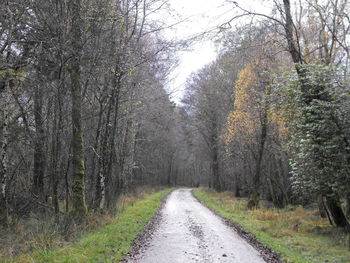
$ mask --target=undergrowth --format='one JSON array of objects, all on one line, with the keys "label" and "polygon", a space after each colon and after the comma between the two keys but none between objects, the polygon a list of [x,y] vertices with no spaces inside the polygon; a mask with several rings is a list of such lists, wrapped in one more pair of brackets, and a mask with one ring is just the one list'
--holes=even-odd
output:
[{"label": "undergrowth", "polygon": [[260,242],[270,247],[275,251],[280,254],[284,262],[293,263],[350,263],[350,252],[348,246],[348,237],[344,231],[333,227],[324,219],[319,216],[317,211],[310,209],[305,209],[299,206],[296,207],[290,206],[284,209],[265,208],[261,208],[254,210],[247,210],[247,200],[242,198],[240,199],[234,198],[229,192],[219,193],[205,189],[198,189],[193,191],[200,200],[226,218],[238,224],[246,230],[254,234]]},{"label": "undergrowth", "polygon": [[109,262],[117,262],[122,259],[131,248],[132,242],[143,229],[146,224],[153,216],[157,210],[163,197],[171,191],[171,189],[156,192],[151,189],[142,188],[131,195],[122,195],[119,199],[115,210],[105,214],[95,213],[89,214],[83,224],[77,224],[67,216],[40,218],[35,218],[34,215],[29,219],[18,222],[12,229],[2,231],[0,239],[0,263],[45,263],[64,262],[68,263]]}]

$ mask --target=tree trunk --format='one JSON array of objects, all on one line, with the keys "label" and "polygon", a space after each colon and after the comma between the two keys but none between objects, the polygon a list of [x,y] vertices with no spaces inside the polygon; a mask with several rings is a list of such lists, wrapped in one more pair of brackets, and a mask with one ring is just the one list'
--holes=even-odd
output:
[{"label": "tree trunk", "polygon": [[241,197],[240,184],[240,175],[239,173],[235,173],[235,197]]},{"label": "tree trunk", "polygon": [[70,209],[69,210],[70,204],[70,196],[69,179],[69,172],[71,161],[68,159],[66,168],[64,178],[65,182],[65,193],[66,197],[65,202],[65,209],[66,213],[68,213]]},{"label": "tree trunk", "polygon": [[217,125],[216,120],[212,120],[212,128],[211,132],[212,134],[210,139],[211,143],[212,153],[211,151],[212,161],[211,165],[212,179],[212,187],[217,191],[221,191],[220,177],[219,170],[218,150],[218,146],[217,129]]},{"label": "tree trunk", "polygon": [[167,183],[168,187],[171,187],[171,182],[172,166],[172,158],[171,158],[168,165],[167,179]]},{"label": "tree trunk", "polygon": [[43,123],[44,125],[43,116],[43,110],[42,112],[43,104],[43,88],[40,84],[35,87],[34,96],[34,114],[35,128],[34,145],[33,164],[34,162],[33,171],[33,194],[41,200],[43,200],[45,196],[44,191],[44,183],[45,161],[44,138],[44,130]]},{"label": "tree trunk", "polygon": [[[317,202],[318,206],[320,215],[322,218],[327,218],[327,212],[323,199],[324,198],[320,195],[319,197],[318,195]],[[331,225],[332,223],[329,217],[328,216],[328,220],[329,218]]]},{"label": "tree trunk", "polygon": [[[101,212],[105,208],[106,202],[106,176],[109,157],[111,153],[108,150],[108,142],[110,135],[110,121],[115,97],[114,90],[111,93],[110,99],[108,104],[108,108],[106,116],[104,128],[104,132],[101,139],[100,146],[100,151],[97,157],[98,159],[98,173],[96,185],[96,202]],[[99,130],[96,136],[96,147],[98,144]],[[102,118],[102,107],[100,113]]]},{"label": "tree trunk", "polygon": [[71,13],[71,33],[72,57],[70,63],[71,93],[72,99],[72,125],[73,129],[72,134],[72,208],[71,213],[77,218],[85,215],[87,211],[85,200],[85,184],[84,180],[85,174],[85,169],[83,151],[82,114],[82,99],[80,79],[80,54],[82,46],[81,31],[82,22],[80,16],[81,7],[80,0],[73,1],[69,1]]},{"label": "tree trunk", "polygon": [[350,197],[349,195],[346,199],[346,209],[345,213],[348,219],[350,219]]},{"label": "tree trunk", "polygon": [[61,159],[62,145],[61,140],[63,125],[62,102],[61,86],[57,89],[56,99],[54,112],[54,116],[53,143],[52,141],[53,147],[53,156],[52,154],[53,162],[51,174],[51,182],[52,198],[54,207],[56,213],[60,213],[59,212],[58,189],[60,178],[63,173],[64,162],[62,158]]},{"label": "tree trunk", "polygon": [[0,174],[1,186],[0,207],[0,223],[3,223],[4,225],[8,225],[8,210],[7,187],[7,166],[8,160],[7,156],[8,136],[9,136],[8,129],[8,105],[6,95],[4,90],[3,93],[0,93],[1,103],[2,101],[1,108],[2,106],[1,115],[2,123],[0,123],[0,127],[2,127],[1,134],[2,139],[1,143],[0,154]]},{"label": "tree trunk", "polygon": [[213,186],[216,191],[221,191],[221,187],[219,175],[218,155],[218,154],[216,146],[213,153],[212,173],[213,177]]},{"label": "tree trunk", "polygon": [[340,205],[340,203],[338,199],[334,197],[326,197],[326,205],[329,212],[330,216],[332,219],[332,220],[336,226],[345,228],[349,226],[349,223]]},{"label": "tree trunk", "polygon": [[[110,184],[112,177],[112,169],[115,162],[115,141],[117,133],[117,126],[119,107],[120,94],[121,84],[121,74],[119,73],[113,78],[112,85],[112,91],[110,97],[109,103],[109,107],[107,113],[105,126],[105,131],[104,135],[102,139],[101,152],[102,163],[103,165],[102,170],[102,174],[104,181],[104,188],[100,187],[101,191],[105,191],[104,194],[106,197],[106,204],[108,208],[110,204],[115,198],[124,184],[123,177],[121,176],[121,172],[117,171],[115,172],[117,177],[117,183],[116,188],[112,194],[110,190],[106,186]],[[119,72],[120,70],[117,64],[115,67],[115,72]],[[122,161],[120,157],[121,163]]]},{"label": "tree trunk", "polygon": [[288,44],[289,52],[291,55],[293,62],[297,64],[302,63],[302,59],[301,58],[300,53],[297,48],[297,45],[294,39],[294,25],[292,17],[291,12],[290,0],[283,0],[284,5],[285,17],[285,27],[284,27],[286,35],[286,39]]},{"label": "tree trunk", "polygon": [[126,144],[127,142],[127,148],[125,161],[124,172],[124,176],[126,183],[126,189],[130,189],[133,184],[134,186],[134,176],[133,171],[135,164],[135,143],[137,131],[138,126],[135,120],[133,120],[131,116],[127,123],[128,130],[127,135],[127,139]]},{"label": "tree trunk", "polygon": [[99,202],[99,208],[101,212],[104,210],[106,202],[106,192],[105,181],[105,177],[100,168],[98,176],[98,186],[100,191],[99,194],[100,201]]},{"label": "tree trunk", "polygon": [[264,152],[265,143],[267,135],[267,108],[264,110],[261,122],[261,131],[259,147],[256,161],[256,165],[255,172],[253,180],[253,188],[250,196],[250,200],[248,201],[248,205],[247,205],[249,209],[256,208],[259,206],[260,194],[260,187],[261,181],[260,183],[261,171],[261,165]]}]

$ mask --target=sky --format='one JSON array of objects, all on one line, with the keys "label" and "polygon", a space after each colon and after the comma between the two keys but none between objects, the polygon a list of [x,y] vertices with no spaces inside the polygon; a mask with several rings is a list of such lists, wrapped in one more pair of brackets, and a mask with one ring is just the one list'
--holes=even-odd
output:
[{"label": "sky", "polygon": [[[170,5],[174,10],[176,15],[172,18],[166,17],[169,24],[179,21],[186,20],[165,33],[166,37],[173,39],[183,40],[207,31],[212,30],[229,19],[234,15],[233,4],[226,0],[170,0]],[[179,104],[184,92],[186,81],[190,75],[209,63],[215,60],[217,56],[217,48],[213,40],[205,37],[204,39],[194,42],[188,49],[178,53],[179,60],[179,64],[170,75],[167,90],[171,93],[170,97],[175,103]],[[268,9],[263,5],[270,1],[246,0],[237,0],[236,2],[241,6],[248,9],[252,9],[261,11]]]}]

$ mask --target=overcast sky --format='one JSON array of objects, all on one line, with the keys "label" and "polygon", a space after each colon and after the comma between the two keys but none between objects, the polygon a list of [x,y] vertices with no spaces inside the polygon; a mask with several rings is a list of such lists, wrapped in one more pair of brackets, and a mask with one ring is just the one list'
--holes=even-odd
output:
[{"label": "overcast sky", "polygon": [[[170,0],[171,6],[178,15],[172,19],[168,18],[169,23],[173,23],[174,19],[185,19],[187,21],[181,23],[171,30],[169,30],[166,34],[169,38],[184,39],[201,33],[213,29],[217,26],[226,21],[234,15],[233,4],[225,0]],[[188,51],[183,51],[179,53],[180,62],[178,67],[172,72],[171,77],[172,81],[169,82],[168,89],[171,93],[172,100],[179,104],[185,87],[186,80],[190,75],[215,59],[217,55],[215,44],[211,39],[204,39],[204,40],[193,43]],[[263,10],[267,11],[267,8],[264,8],[262,1],[265,5],[271,1],[245,0],[237,0],[236,2],[241,6],[248,9],[252,9],[261,11]]]}]

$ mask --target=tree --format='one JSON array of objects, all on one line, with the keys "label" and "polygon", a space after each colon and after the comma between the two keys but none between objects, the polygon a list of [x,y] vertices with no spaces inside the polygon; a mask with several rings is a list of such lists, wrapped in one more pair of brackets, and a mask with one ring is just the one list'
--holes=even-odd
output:
[{"label": "tree", "polygon": [[[243,16],[248,15],[263,18],[278,25],[275,33],[284,33],[283,39],[286,44],[299,80],[302,101],[304,104],[303,110],[318,104],[332,104],[332,100],[328,93],[326,86],[314,81],[308,81],[315,76],[313,72],[309,72],[312,68],[304,65],[315,63],[324,64],[343,63],[347,67],[349,54],[348,44],[344,37],[349,33],[348,20],[346,12],[341,11],[349,8],[347,1],[332,1],[332,0],[321,2],[311,0],[307,2],[306,10],[300,2],[297,13],[297,18],[293,20],[292,11],[293,8],[289,0],[283,0],[283,3],[275,2],[275,8],[280,17],[272,16],[246,10],[235,4],[243,13]],[[339,197],[334,197],[335,192],[326,194],[327,203],[331,214],[336,225],[344,227],[348,225],[346,218],[340,206]],[[334,127],[334,125],[321,115],[317,115],[317,111],[302,110],[301,115],[304,119],[305,124],[312,126],[317,125],[320,120]],[[318,169],[331,163],[332,157],[327,161],[327,157],[320,163],[315,159],[313,164],[318,164],[313,169]],[[336,138],[339,134],[347,140],[343,127],[337,126],[332,130]],[[327,144],[327,138],[317,139],[318,135],[314,133],[314,143],[321,148],[323,144]],[[308,13],[307,19],[312,22],[311,26],[307,26],[308,24],[301,14],[306,12]],[[316,148],[310,147],[308,153],[316,158],[317,154],[311,154]],[[333,123],[339,123],[336,117]],[[326,109],[329,113],[332,107]],[[284,31],[278,31],[280,27]],[[336,116],[334,112],[330,115]],[[317,38],[313,37],[316,33]],[[318,80],[323,82],[322,78]],[[345,52],[345,56],[341,53]]]},{"label": "tree", "polygon": [[[348,223],[339,204],[340,198],[345,198],[349,195],[347,187],[350,183],[349,170],[349,148],[347,139],[343,131],[344,119],[341,108],[346,100],[345,92],[348,88],[343,78],[341,70],[323,65],[309,65],[302,66],[299,70],[307,69],[307,75],[302,80],[291,73],[284,78],[278,81],[276,92],[282,95],[281,98],[286,98],[281,102],[281,107],[284,108],[284,112],[288,112],[290,121],[288,126],[291,131],[291,136],[289,144],[291,154],[292,176],[294,190],[301,196],[320,196],[326,199],[326,206],[331,216],[330,221],[338,226],[346,227]],[[303,85],[308,85],[314,89],[313,94],[318,97],[305,104],[305,94],[303,90]]]},{"label": "tree", "polygon": [[[45,142],[45,136],[43,124],[44,124],[43,111],[43,93],[44,85],[40,80],[40,76],[38,76],[38,84],[34,85],[34,112],[35,130],[33,162],[33,194],[43,201],[45,192],[44,189],[44,184],[45,162],[45,154],[44,150]],[[38,74],[41,74],[41,70],[43,66],[41,62],[39,62],[38,68]],[[42,56],[42,54],[39,55]]]},{"label": "tree", "polygon": [[8,159],[7,154],[9,142],[8,140],[9,138],[8,125],[9,127],[9,111],[8,113],[9,107],[8,103],[7,94],[5,90],[0,93],[1,99],[1,117],[0,115],[1,121],[1,140],[0,163],[0,167],[1,189],[1,195],[0,214],[1,222],[3,222],[6,226],[9,222],[8,218],[9,214],[8,201]]},{"label": "tree", "polygon": [[[327,83],[324,83],[325,75],[318,76],[316,71],[316,81],[312,78],[315,77],[314,72],[309,72],[309,67],[302,66],[303,58],[301,53],[296,46],[296,41],[293,32],[293,22],[291,14],[290,0],[284,0],[285,20],[285,28],[288,45],[294,63],[296,63],[296,71],[299,77],[300,89],[302,93],[302,101],[305,102],[302,113],[306,127],[316,128],[313,133],[309,133],[316,147],[306,148],[300,148],[308,151],[314,158],[315,168],[321,170],[328,166],[329,172],[333,170],[332,166],[337,163],[333,156],[324,155],[322,159],[318,161],[318,149],[322,148],[324,144],[328,145],[332,137],[343,139],[338,140],[338,147],[342,146],[344,139],[347,140],[341,127],[337,126],[338,120],[333,108],[328,106],[333,105],[332,100],[327,89]],[[332,189],[328,189],[325,194],[327,199],[327,204],[334,222],[338,226],[345,227],[349,224],[340,206],[338,197],[334,196]],[[326,50],[325,55],[326,63],[331,63],[334,56],[332,50],[335,43],[336,33],[336,28],[332,28],[332,36],[331,49],[328,53],[328,43],[325,43]],[[324,137],[320,134],[321,130],[319,126],[320,122],[326,124],[328,134],[324,134]],[[331,115],[335,120],[330,119],[326,120],[327,115]],[[328,112],[325,116],[321,113],[323,109]],[[335,21],[342,18],[336,17]],[[326,176],[330,177],[330,172]],[[326,75],[326,79],[330,77]]]},{"label": "tree", "polygon": [[267,99],[268,93],[268,84],[262,80],[262,78],[259,74],[258,67],[262,65],[257,61],[247,65],[240,73],[235,86],[235,93],[234,110],[228,115],[228,123],[226,139],[226,143],[229,143],[234,140],[238,139],[241,146],[238,153],[243,152],[251,152],[255,161],[254,173],[252,185],[250,191],[250,200],[248,204],[249,208],[258,207],[260,197],[262,162],[267,134],[267,129],[268,121],[267,117],[268,111]]},{"label": "tree", "polygon": [[70,31],[71,39],[72,51],[69,69],[70,77],[72,108],[71,112],[72,124],[72,203],[72,214],[77,217],[84,216],[87,212],[87,208],[85,202],[85,184],[84,180],[85,174],[84,155],[84,150],[82,126],[82,104],[81,83],[80,62],[81,56],[80,56],[82,45],[82,23],[80,15],[81,9],[81,4],[79,0],[69,2],[69,8],[71,12],[71,33]]}]

